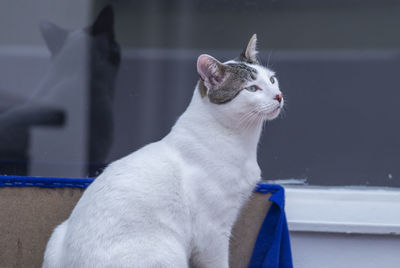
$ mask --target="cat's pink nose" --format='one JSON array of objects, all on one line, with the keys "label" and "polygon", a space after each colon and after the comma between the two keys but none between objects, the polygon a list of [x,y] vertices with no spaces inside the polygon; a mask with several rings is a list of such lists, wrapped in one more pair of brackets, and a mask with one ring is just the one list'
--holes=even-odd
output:
[{"label": "cat's pink nose", "polygon": [[277,95],[276,95],[274,99],[278,101],[280,103],[281,103],[283,98],[283,94],[281,93]]}]

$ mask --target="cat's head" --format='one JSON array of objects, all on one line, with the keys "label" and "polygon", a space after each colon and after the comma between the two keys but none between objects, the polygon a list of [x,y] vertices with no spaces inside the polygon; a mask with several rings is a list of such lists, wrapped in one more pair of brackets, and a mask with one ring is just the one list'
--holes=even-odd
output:
[{"label": "cat's head", "polygon": [[238,58],[222,63],[213,57],[205,54],[199,56],[197,63],[197,68],[200,79],[198,87],[201,96],[206,104],[216,112],[233,121],[246,123],[251,122],[261,122],[265,120],[273,120],[279,115],[283,107],[284,101],[282,93],[280,90],[278,81],[273,71],[259,64],[257,57],[258,52],[256,48],[257,40],[255,33],[251,38],[247,46]]}]

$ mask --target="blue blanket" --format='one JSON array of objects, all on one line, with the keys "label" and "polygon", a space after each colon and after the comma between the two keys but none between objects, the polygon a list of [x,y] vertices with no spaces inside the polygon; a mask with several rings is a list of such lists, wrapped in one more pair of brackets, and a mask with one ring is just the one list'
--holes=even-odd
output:
[{"label": "blue blanket", "polygon": [[261,193],[272,193],[272,195],[269,199],[272,203],[271,207],[268,212],[260,229],[258,235],[253,251],[249,266],[250,268],[293,268],[288,227],[284,207],[285,196],[283,186],[266,184],[259,183],[254,191]]}]

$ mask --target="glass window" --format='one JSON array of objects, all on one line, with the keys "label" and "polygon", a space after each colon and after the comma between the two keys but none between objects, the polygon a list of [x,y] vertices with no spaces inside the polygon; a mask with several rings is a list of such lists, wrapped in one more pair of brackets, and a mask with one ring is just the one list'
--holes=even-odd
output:
[{"label": "glass window", "polygon": [[[178,1],[113,1],[111,14],[105,7],[108,1],[38,1],[34,4],[9,0],[1,2],[0,47],[0,173],[15,175],[64,176],[82,177],[98,175],[104,165],[166,135],[178,117],[188,105],[198,78],[195,65],[198,54],[209,53],[222,61],[237,57],[253,33],[258,34],[261,63],[276,71],[286,102],[286,111],[281,118],[266,125],[259,149],[259,162],[265,179],[301,179],[312,185],[329,185],[400,186],[400,107],[396,102],[400,96],[397,75],[400,65],[400,4],[396,1],[351,0],[323,1],[214,1],[210,0]],[[53,23],[40,22],[44,19]]]}]

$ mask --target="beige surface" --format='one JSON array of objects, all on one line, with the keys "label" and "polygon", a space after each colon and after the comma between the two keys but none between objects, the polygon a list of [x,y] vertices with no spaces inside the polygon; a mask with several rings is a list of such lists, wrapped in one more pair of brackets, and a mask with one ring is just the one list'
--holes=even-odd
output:
[{"label": "beige surface", "polygon": [[232,231],[232,234],[230,246],[230,268],[241,268],[248,267],[254,245],[258,236],[258,232],[272,203],[268,200],[271,194],[253,193],[249,201],[242,210],[242,211]]},{"label": "beige surface", "polygon": [[[64,220],[67,219],[74,206],[82,194],[83,190],[76,188],[41,188],[33,187],[20,188],[17,187],[13,188],[0,188],[0,268],[7,267],[12,267],[16,268],[25,267],[41,267],[44,250],[48,239],[53,229]],[[247,267],[259,229],[270,205],[268,199],[269,195],[258,194],[254,194],[242,212],[241,216],[234,228],[230,251],[230,268],[236,268]]]},{"label": "beige surface", "polygon": [[17,268],[24,267],[41,267],[44,250],[48,239],[54,227],[67,218],[75,204],[80,197],[83,191],[78,188],[59,188],[53,189],[47,188],[27,187],[21,188],[17,187],[9,188],[0,188],[0,267],[12,267]]}]

